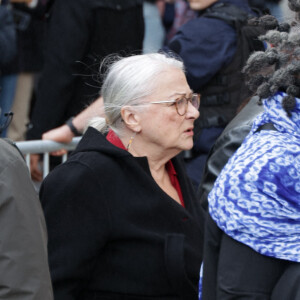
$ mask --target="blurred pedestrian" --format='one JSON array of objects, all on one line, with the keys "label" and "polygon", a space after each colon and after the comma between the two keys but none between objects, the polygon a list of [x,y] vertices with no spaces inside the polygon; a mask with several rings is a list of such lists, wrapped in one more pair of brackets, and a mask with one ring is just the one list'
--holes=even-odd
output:
[{"label": "blurred pedestrian", "polygon": [[97,75],[99,67],[103,58],[110,54],[128,55],[130,53],[141,51],[144,33],[144,24],[141,0],[129,0],[125,1],[117,0],[106,1],[102,0],[55,0],[52,7],[47,36],[44,67],[40,77],[36,100],[33,110],[31,121],[27,134],[27,139],[40,139],[43,133],[64,123],[94,101],[98,97],[101,80]]},{"label": "blurred pedestrian", "polygon": [[15,0],[11,0],[12,8],[15,18],[15,23],[17,34],[17,54],[13,61],[6,67],[10,74],[16,74],[16,86],[12,105],[11,109],[14,114],[12,121],[7,131],[7,136],[14,141],[25,140],[25,135],[29,121],[29,117],[32,101],[35,95],[35,88],[39,72],[42,70],[43,65],[44,41],[46,32],[47,10],[49,0],[41,0],[31,1],[28,5],[27,3]]},{"label": "blurred pedestrian", "polygon": [[[52,6],[45,49],[44,65],[38,84],[35,103],[33,107],[31,118],[27,133],[27,139],[41,139],[44,132],[64,124],[68,124],[75,134],[79,134],[73,123],[73,117],[98,98],[102,82],[102,78],[98,74],[99,67],[105,56],[118,53],[123,56],[142,52],[144,32],[143,5],[142,0],[112,0],[108,1],[102,0],[55,0]],[[39,155],[32,155],[33,166],[32,171],[35,179],[40,180],[42,176],[38,166]]]}]

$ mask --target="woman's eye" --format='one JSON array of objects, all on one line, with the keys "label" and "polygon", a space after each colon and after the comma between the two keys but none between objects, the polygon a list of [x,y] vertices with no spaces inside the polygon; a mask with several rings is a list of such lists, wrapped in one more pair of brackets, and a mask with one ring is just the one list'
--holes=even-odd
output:
[{"label": "woman's eye", "polygon": [[180,99],[179,99],[175,102],[177,102],[177,106],[178,104],[179,106],[183,104],[185,100],[184,98]]}]

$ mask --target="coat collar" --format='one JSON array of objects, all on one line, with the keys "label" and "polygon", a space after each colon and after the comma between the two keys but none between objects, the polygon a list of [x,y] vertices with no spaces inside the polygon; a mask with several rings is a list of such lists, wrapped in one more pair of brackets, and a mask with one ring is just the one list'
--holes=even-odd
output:
[{"label": "coat collar", "polygon": [[[99,152],[103,154],[106,154],[112,157],[131,160],[138,164],[149,176],[152,176],[150,170],[147,157],[135,157],[131,155],[128,151],[121,149],[113,145],[108,141],[107,142],[106,137],[97,130],[95,128],[89,127],[83,136],[76,149],[72,154],[72,156],[80,152]],[[172,162],[177,173],[183,196],[185,204],[185,208],[190,211],[191,200],[192,196],[191,193],[193,193],[190,182],[186,175],[183,164],[178,156],[177,156],[172,159]],[[187,190],[186,187],[190,187]]]}]

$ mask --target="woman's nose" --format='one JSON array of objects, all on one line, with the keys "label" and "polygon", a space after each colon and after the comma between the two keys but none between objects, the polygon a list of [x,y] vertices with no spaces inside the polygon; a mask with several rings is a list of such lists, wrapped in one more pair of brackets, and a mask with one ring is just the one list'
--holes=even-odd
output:
[{"label": "woman's nose", "polygon": [[186,116],[188,118],[192,118],[197,119],[200,115],[200,113],[198,109],[194,106],[192,104],[189,100],[188,103],[188,104]]}]

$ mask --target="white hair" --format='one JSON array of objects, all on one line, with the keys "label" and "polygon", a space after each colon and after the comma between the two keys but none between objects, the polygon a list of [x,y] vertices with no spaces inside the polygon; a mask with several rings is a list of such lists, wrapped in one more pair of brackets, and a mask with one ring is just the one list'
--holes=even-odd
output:
[{"label": "white hair", "polygon": [[128,105],[136,105],[141,103],[142,99],[152,94],[159,83],[156,79],[161,73],[171,68],[176,68],[184,72],[183,62],[167,54],[157,53],[137,55],[124,58],[119,58],[110,65],[103,83],[101,91],[101,96],[103,97],[104,107],[106,118],[100,118],[98,117],[91,120],[88,125],[94,127],[104,134],[111,127],[120,137],[122,134],[123,125],[121,117],[121,107]]}]

